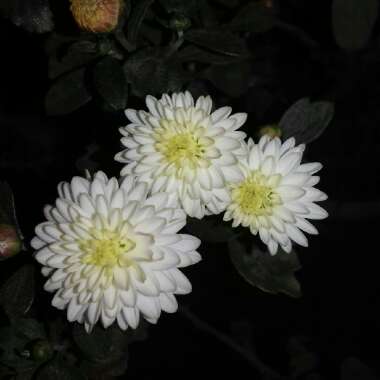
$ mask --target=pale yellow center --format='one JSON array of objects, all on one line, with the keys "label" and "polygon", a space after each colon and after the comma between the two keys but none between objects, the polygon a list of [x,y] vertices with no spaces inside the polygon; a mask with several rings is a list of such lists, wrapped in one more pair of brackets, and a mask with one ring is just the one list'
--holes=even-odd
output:
[{"label": "pale yellow center", "polygon": [[162,128],[156,132],[156,148],[164,157],[166,162],[170,163],[175,165],[176,169],[187,167],[194,169],[202,165],[202,161],[204,161],[204,156],[207,146],[213,143],[210,139],[203,137],[203,128],[201,127],[195,126],[190,123],[178,124],[177,122],[170,120],[161,120]]},{"label": "pale yellow center", "polygon": [[273,207],[281,203],[280,197],[272,186],[269,185],[268,178],[258,171],[255,171],[244,181],[232,189],[232,201],[237,204],[242,212],[246,215],[251,215],[255,216],[268,215],[272,214]]},{"label": "pale yellow center", "polygon": [[102,267],[111,268],[119,264],[119,261],[123,255],[134,248],[136,244],[131,240],[125,237],[121,237],[118,233],[110,231],[103,231],[101,238],[97,238],[86,240],[82,240],[79,245],[79,246],[84,254],[82,257],[82,262],[86,264],[90,264]]}]

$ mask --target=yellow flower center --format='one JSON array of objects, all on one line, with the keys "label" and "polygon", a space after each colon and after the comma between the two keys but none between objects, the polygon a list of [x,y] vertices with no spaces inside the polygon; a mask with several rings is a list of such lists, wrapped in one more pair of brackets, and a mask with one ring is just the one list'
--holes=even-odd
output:
[{"label": "yellow flower center", "polygon": [[81,241],[79,246],[84,254],[82,258],[82,263],[95,265],[98,266],[110,268],[120,264],[119,259],[126,253],[134,248],[136,244],[131,239],[120,237],[118,233],[109,231],[103,231],[101,238],[97,238]]},{"label": "yellow flower center", "polygon": [[177,170],[187,167],[194,169],[207,165],[208,160],[204,157],[205,155],[206,148],[215,143],[212,139],[203,136],[205,128],[185,122],[184,124],[180,124],[173,120],[168,120],[164,119],[160,121],[161,126],[163,126],[156,131],[156,144],[154,148],[164,156],[166,162],[169,163],[174,164]]},{"label": "yellow flower center", "polygon": [[276,181],[278,178],[269,178],[258,171],[254,171],[247,179],[232,189],[232,201],[237,204],[242,212],[247,215],[261,216],[262,215],[270,215],[274,206],[281,204],[281,198],[276,192],[273,186],[270,185],[271,179]]}]

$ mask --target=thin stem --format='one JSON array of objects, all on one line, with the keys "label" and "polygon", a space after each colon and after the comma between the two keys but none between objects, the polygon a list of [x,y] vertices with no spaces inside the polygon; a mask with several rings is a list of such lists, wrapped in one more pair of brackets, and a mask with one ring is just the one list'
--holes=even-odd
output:
[{"label": "thin stem", "polygon": [[230,337],[226,334],[219,331],[207,323],[203,321],[191,312],[188,308],[184,307],[179,307],[179,312],[193,324],[197,328],[206,333],[210,334],[230,348],[240,354],[245,359],[267,379],[278,380],[283,380],[289,378],[281,375],[261,361],[255,354],[255,353],[244,348],[238,344]]}]

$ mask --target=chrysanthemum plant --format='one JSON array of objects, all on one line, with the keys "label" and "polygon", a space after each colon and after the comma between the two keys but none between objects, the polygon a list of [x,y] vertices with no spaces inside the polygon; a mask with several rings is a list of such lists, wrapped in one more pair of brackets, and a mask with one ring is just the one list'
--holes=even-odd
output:
[{"label": "chrysanthemum plant", "polygon": [[[328,198],[318,187],[321,163],[308,161],[305,156],[306,144],[316,139],[333,119],[333,105],[327,101],[312,102],[303,98],[291,106],[278,123],[253,129],[245,112],[234,112],[219,95],[214,102],[207,92],[224,93],[227,97],[237,98],[249,88],[250,64],[254,58],[242,33],[264,33],[274,26],[275,16],[269,2],[257,2],[242,6],[224,4],[226,14],[233,10],[236,15],[228,24],[219,23],[210,29],[203,2],[94,0],[71,0],[69,16],[84,32],[75,36],[52,33],[48,39],[46,49],[49,56],[49,75],[53,82],[45,100],[48,114],[57,115],[73,112],[93,99],[107,111],[122,111],[121,148],[114,146],[115,160],[120,171],[120,176],[107,176],[107,168],[95,171],[87,170],[68,181],[58,183],[58,196],[43,208],[45,221],[37,225],[29,253],[17,256],[28,261],[8,278],[0,291],[0,303],[11,324],[0,338],[2,372],[13,374],[27,371],[38,378],[95,378],[101,372],[106,378],[124,374],[128,344],[144,336],[147,324],[157,324],[163,311],[171,314],[178,310],[178,303],[186,304],[186,297],[177,297],[191,292],[192,285],[181,269],[196,264],[209,254],[207,247],[215,243],[223,243],[220,250],[230,254],[232,264],[249,283],[269,293],[284,293],[293,297],[301,296],[300,285],[293,273],[301,267],[296,252],[308,246],[307,234],[316,235],[318,230],[311,222],[326,218],[328,213],[318,204]],[[15,217],[11,190],[4,184],[0,217],[0,259],[7,259],[23,248],[22,237]],[[36,18],[26,19],[23,15],[33,12],[26,6],[3,6],[12,20],[31,31],[46,32],[54,29],[53,12],[46,1],[42,1],[32,9]],[[35,299],[36,261],[40,264],[44,279],[43,289],[53,294]],[[181,313],[194,321],[192,314],[182,306]],[[72,348],[80,350],[84,355],[72,358]],[[140,104],[143,98],[146,105],[134,110],[129,104]],[[46,308],[50,310],[48,321],[40,312]],[[49,304],[61,311],[51,312]],[[213,91],[204,84],[212,82]],[[208,277],[201,283],[207,287]]]}]

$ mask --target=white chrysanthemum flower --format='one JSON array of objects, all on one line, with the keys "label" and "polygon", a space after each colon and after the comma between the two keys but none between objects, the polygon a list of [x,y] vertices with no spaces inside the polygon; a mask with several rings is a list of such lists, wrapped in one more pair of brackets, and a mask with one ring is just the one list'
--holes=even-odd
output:
[{"label": "white chrysanthemum flower", "polygon": [[320,163],[311,163],[301,164],[304,149],[304,145],[295,146],[295,138],[291,138],[282,143],[278,137],[272,139],[266,135],[261,138],[257,145],[251,139],[248,141],[246,158],[240,161],[240,180],[230,184],[231,202],[228,206],[223,219],[226,221],[233,220],[232,226],[236,228],[239,224],[250,229],[255,236],[258,232],[261,239],[268,247],[269,251],[272,255],[276,254],[279,245],[286,253],[292,250],[292,240],[302,246],[308,246],[307,239],[302,231],[312,234],[318,234],[317,229],[305,219],[322,219],[328,216],[327,212],[315,203],[327,199],[327,195],[314,187],[319,181],[319,177],[313,175],[323,167]]},{"label": "white chrysanthemum flower", "polygon": [[235,177],[235,168],[238,161],[238,156],[243,153],[243,142],[246,134],[238,130],[246,120],[246,113],[239,113],[231,115],[231,107],[222,107],[211,113],[212,101],[209,96],[199,97],[195,103],[193,98],[189,92],[176,93],[171,96],[164,94],[160,100],[147,95],[146,102],[149,112],[126,109],[126,115],[131,123],[119,130],[124,136],[121,140],[126,149],[116,155],[115,160],[127,164],[121,172],[121,176],[132,174],[136,175],[143,181],[149,183],[151,193],[161,192],[176,193],[183,208],[189,216],[201,218],[205,215],[216,214],[224,211],[229,199],[226,183]]},{"label": "white chrysanthemum flower", "polygon": [[161,192],[147,198],[148,185],[140,181],[137,185],[132,177],[126,177],[120,185],[115,178],[108,179],[104,173],[98,172],[91,181],[77,176],[70,183],[62,182],[58,187],[59,196],[54,207],[46,206],[44,212],[48,221],[40,224],[36,228],[36,236],[32,241],[32,245],[37,251],[35,256],[38,262],[44,265],[42,273],[49,278],[43,287],[48,291],[55,292],[52,304],[59,309],[67,309],[68,320],[83,323],[89,332],[99,319],[106,328],[116,320],[121,329],[135,328],[139,325],[140,314],[151,323],[156,323],[162,310],[170,313],[177,311],[177,303],[174,294],[185,294],[191,292],[191,284],[178,268],[189,266],[199,261],[201,257],[196,250],[200,244],[199,239],[189,235],[176,233],[186,224],[186,216],[183,210],[178,208],[177,199]]}]

